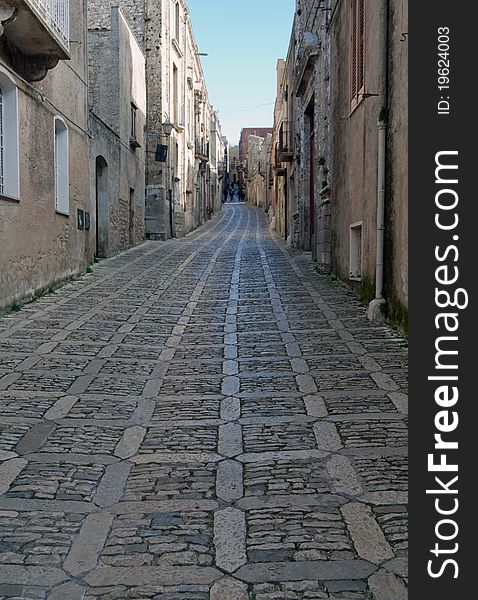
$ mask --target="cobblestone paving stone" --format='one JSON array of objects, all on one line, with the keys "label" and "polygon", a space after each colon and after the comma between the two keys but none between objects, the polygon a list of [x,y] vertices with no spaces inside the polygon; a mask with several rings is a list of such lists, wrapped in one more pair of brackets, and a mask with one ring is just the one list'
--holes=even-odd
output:
[{"label": "cobblestone paving stone", "polygon": [[212,221],[183,240],[150,242],[96,265],[92,272],[0,320],[0,599],[104,600],[123,599],[201,600],[374,600],[389,597],[388,584],[406,597],[407,509],[407,344],[392,328],[367,323],[363,307],[352,294],[317,274],[308,255],[289,249],[269,233],[264,213],[244,205],[230,205]]}]

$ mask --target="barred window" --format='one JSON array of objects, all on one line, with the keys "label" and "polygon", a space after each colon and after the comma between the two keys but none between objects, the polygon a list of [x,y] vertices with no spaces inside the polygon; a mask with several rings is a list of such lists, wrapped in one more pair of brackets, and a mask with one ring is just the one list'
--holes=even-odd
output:
[{"label": "barred window", "polygon": [[351,26],[350,49],[350,87],[351,109],[353,110],[360,100],[364,90],[365,43],[365,4],[366,0],[351,0]]}]

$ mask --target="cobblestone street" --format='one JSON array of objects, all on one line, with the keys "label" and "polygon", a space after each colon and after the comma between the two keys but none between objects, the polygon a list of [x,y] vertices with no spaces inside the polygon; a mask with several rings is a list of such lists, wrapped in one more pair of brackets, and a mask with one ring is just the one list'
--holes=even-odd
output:
[{"label": "cobblestone street", "polygon": [[373,325],[364,318],[365,309],[351,293],[316,274],[309,256],[291,249],[269,233],[267,218],[258,208],[228,204],[218,217],[183,240],[149,242],[94,266],[94,271],[0,320],[0,598],[209,600],[405,600],[407,536],[407,352],[405,340],[390,327]]}]

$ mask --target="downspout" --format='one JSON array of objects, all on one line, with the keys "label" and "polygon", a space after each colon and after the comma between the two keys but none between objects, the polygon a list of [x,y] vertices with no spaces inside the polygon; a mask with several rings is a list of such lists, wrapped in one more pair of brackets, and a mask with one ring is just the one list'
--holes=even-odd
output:
[{"label": "downspout", "polygon": [[383,322],[385,318],[386,301],[384,297],[384,256],[385,222],[386,176],[387,148],[388,94],[388,46],[389,38],[388,34],[389,0],[383,0],[382,4],[380,32],[381,36],[381,55],[380,96],[382,103],[381,110],[377,121],[378,133],[377,180],[376,232],[376,258],[375,281],[375,299],[370,302],[367,313],[369,320],[376,322]]},{"label": "downspout", "polygon": [[386,144],[387,126],[385,122],[378,120],[378,165],[377,188],[377,237],[376,246],[377,250],[376,265],[376,275],[375,300],[383,300],[384,268],[384,244],[385,222],[385,188],[386,184],[385,180],[386,168]]}]

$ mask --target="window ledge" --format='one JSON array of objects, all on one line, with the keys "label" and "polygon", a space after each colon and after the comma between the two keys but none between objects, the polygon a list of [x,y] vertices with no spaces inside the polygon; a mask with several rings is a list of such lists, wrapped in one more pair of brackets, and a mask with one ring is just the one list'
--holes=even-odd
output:
[{"label": "window ledge", "polygon": [[358,98],[350,108],[349,117],[348,116],[349,120],[355,112],[361,105],[364,102],[365,98],[364,93],[360,93],[362,94],[359,94]]},{"label": "window ledge", "polygon": [[15,203],[16,204],[20,203],[20,197],[12,196],[2,193],[0,193],[0,200],[7,202]]},{"label": "window ledge", "polygon": [[172,40],[172,44],[180,58],[184,57],[183,56],[183,53],[180,47],[179,43],[176,38],[173,38]]},{"label": "window ledge", "polygon": [[70,214],[65,212],[63,212],[57,209],[55,209],[56,214],[63,216],[67,218],[71,217],[70,216]]}]

